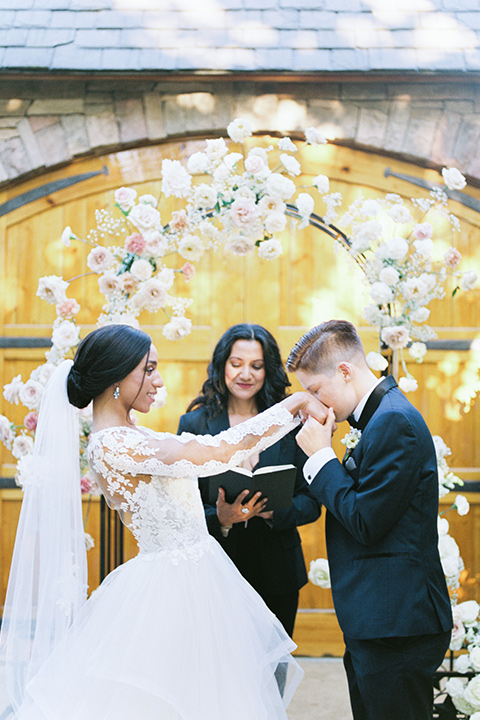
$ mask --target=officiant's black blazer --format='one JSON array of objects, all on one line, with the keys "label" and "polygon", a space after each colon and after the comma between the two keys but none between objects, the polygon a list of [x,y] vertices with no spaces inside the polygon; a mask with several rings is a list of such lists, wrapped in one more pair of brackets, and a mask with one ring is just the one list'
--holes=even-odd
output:
[{"label": "officiant's black blazer", "polygon": [[[222,535],[215,506],[207,504],[208,477],[199,479],[209,533],[217,539],[242,574],[262,597],[269,595],[284,595],[297,592],[308,580],[297,526],[314,522],[320,515],[321,505],[311,492],[303,476],[303,466],[307,458],[295,442],[295,430],[261,453],[256,467],[293,463],[298,468],[292,506],[288,509],[275,511],[272,524],[256,516],[245,523],[234,524],[226,538]],[[178,433],[186,432],[215,435],[230,427],[227,411],[213,418],[208,418],[204,408],[200,407],[180,417]]]}]

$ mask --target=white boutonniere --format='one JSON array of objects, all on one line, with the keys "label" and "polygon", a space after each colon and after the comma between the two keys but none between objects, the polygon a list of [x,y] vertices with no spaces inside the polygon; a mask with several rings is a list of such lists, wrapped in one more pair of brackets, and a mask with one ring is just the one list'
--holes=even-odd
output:
[{"label": "white boutonniere", "polygon": [[340,440],[345,445],[348,450],[352,451],[357,445],[360,440],[362,434],[360,429],[350,427],[350,431]]}]

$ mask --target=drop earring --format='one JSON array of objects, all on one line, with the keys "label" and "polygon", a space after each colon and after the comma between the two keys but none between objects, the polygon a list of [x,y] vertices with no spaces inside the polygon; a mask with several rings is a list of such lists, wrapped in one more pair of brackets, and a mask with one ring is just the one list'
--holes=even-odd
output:
[{"label": "drop earring", "polygon": [[120,395],[120,390],[118,385],[115,387],[113,395],[114,399],[118,399]]}]

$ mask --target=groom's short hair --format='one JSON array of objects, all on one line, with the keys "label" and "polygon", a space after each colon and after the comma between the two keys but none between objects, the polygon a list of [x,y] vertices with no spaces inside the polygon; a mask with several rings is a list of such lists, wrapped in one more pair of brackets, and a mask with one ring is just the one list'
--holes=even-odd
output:
[{"label": "groom's short hair", "polygon": [[346,320],[330,320],[312,328],[300,338],[290,353],[286,365],[288,372],[294,372],[300,370],[308,372],[326,372],[333,371],[339,362],[352,360],[355,356],[365,358],[362,342],[354,325]]}]

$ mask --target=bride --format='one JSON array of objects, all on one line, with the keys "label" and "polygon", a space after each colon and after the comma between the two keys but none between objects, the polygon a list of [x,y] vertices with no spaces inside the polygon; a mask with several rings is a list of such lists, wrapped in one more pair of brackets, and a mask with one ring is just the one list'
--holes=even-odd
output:
[{"label": "bride", "polygon": [[[214,437],[160,433],[131,424],[130,411],[148,412],[162,381],[157,365],[157,352],[146,332],[123,325],[109,325],[93,331],[80,343],[74,361],[64,361],[52,375],[42,399],[30,480],[26,483],[2,625],[2,649],[5,655],[9,693],[17,720],[286,720],[286,707],[302,674],[290,653],[295,646],[278,621],[207,531],[196,478],[221,472],[281,439],[307,414],[324,421],[324,407],[309,394],[298,392],[260,414]],[[81,514],[78,450],[78,409],[93,401],[93,426],[89,441],[89,461],[104,496],[136,538],[140,554],[112,572],[86,602],[85,552]]]}]

